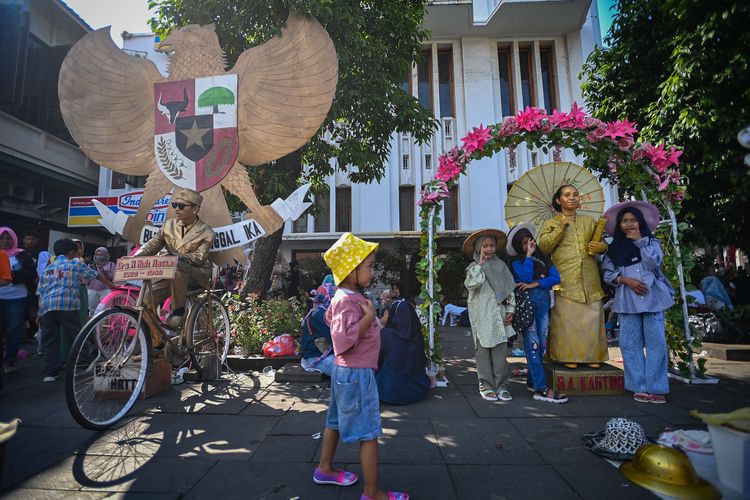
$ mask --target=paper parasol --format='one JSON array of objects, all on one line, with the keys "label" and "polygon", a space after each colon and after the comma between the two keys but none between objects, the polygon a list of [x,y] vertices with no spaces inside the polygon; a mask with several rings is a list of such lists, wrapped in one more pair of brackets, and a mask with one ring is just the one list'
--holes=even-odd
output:
[{"label": "paper parasol", "polygon": [[603,188],[595,176],[586,168],[570,162],[554,162],[538,166],[528,171],[515,182],[508,195],[505,205],[505,220],[511,227],[524,222],[531,222],[538,228],[556,213],[552,205],[552,197],[560,186],[569,184],[574,186],[578,189],[580,196],[580,205],[578,212],[596,219],[602,215],[605,203]]}]

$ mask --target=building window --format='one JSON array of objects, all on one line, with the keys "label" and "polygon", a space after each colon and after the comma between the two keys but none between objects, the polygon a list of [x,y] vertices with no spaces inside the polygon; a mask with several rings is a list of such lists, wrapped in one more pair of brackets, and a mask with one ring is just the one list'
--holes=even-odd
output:
[{"label": "building window", "polygon": [[438,68],[440,117],[442,118],[455,116],[454,109],[453,86],[452,53],[452,49],[442,49],[438,51]]},{"label": "building window", "polygon": [[541,82],[544,99],[544,107],[550,115],[553,110],[557,108],[556,95],[556,80],[555,63],[552,46],[540,47]]},{"label": "building window", "polygon": [[409,155],[404,154],[403,156],[402,154],[402,166],[403,170],[408,170],[409,168]]},{"label": "building window", "polygon": [[410,70],[408,71],[407,71],[402,80],[399,84],[399,88],[405,93],[408,95],[411,95],[411,70]]},{"label": "building window", "polygon": [[426,109],[433,112],[432,97],[432,66],[431,51],[423,51],[422,54],[423,58],[423,62],[418,65],[418,99],[421,105]]},{"label": "building window", "polygon": [[515,112],[512,71],[511,59],[511,51],[507,48],[502,48],[498,50],[499,76],[500,82],[501,106],[502,116],[513,116]]},{"label": "building window", "polygon": [[347,187],[336,187],[336,232],[346,232],[351,231],[351,188]]},{"label": "building window", "polygon": [[532,61],[530,48],[521,48],[519,51],[519,61],[521,77],[521,86],[524,110],[528,106],[535,106],[534,92],[533,69],[531,65]]},{"label": "building window", "polygon": [[328,192],[315,194],[315,203],[318,205],[319,209],[318,213],[314,217],[314,232],[330,232],[330,198]]},{"label": "building window", "polygon": [[430,154],[425,154],[425,168],[428,170],[432,168],[432,155]]},{"label": "building window", "polygon": [[445,230],[458,230],[458,206],[459,201],[458,196],[458,186],[453,186],[450,190],[450,198],[444,200],[444,222]]},{"label": "building window", "polygon": [[307,216],[308,215],[304,214],[297,219],[293,221],[292,228],[292,233],[306,233],[308,225],[307,224]]},{"label": "building window", "polygon": [[400,186],[399,191],[399,231],[414,231],[414,218],[415,196],[415,188],[412,186]]}]

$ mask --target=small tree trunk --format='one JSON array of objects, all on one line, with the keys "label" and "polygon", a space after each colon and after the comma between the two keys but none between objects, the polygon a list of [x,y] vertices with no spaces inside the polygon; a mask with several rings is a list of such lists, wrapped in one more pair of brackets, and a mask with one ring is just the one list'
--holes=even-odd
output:
[{"label": "small tree trunk", "polygon": [[249,263],[245,278],[245,282],[241,292],[242,299],[249,293],[255,293],[259,295],[261,299],[265,298],[270,287],[271,283],[271,275],[276,259],[277,254],[282,241],[283,227],[272,234],[256,241],[254,250],[251,254]]}]

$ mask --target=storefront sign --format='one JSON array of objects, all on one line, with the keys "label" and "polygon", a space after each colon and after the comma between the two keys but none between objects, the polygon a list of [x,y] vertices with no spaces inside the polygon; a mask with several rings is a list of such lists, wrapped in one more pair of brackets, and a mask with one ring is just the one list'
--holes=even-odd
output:
[{"label": "storefront sign", "polygon": [[123,257],[117,260],[115,275],[113,281],[118,282],[130,280],[140,280],[171,279],[175,277],[178,258],[177,256],[139,256],[137,257]]},{"label": "storefront sign", "polygon": [[[238,223],[213,229],[215,234],[214,241],[210,251],[215,252],[221,251],[245,245],[265,235],[263,228],[254,219],[249,219]],[[140,244],[142,245],[154,237],[159,230],[159,227],[149,226],[144,226],[141,233]]]},{"label": "storefront sign", "polygon": [[[98,220],[101,216],[95,207],[92,201],[96,199],[115,212],[123,212],[129,215],[136,214],[144,191],[132,191],[119,196],[105,197],[90,197],[84,196],[70,197],[68,212],[68,227],[94,227],[99,226]],[[158,200],[148,214],[147,219],[152,225],[161,226],[166,219],[167,209],[171,199],[171,193]]]}]

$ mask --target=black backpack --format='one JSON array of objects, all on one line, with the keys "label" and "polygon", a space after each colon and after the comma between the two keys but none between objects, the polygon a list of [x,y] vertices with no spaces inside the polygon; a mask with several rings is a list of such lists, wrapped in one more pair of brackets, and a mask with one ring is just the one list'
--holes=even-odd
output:
[{"label": "black backpack", "polygon": [[529,291],[516,289],[515,292],[515,298],[516,306],[512,325],[516,333],[522,335],[530,328],[534,321],[534,305]]}]

